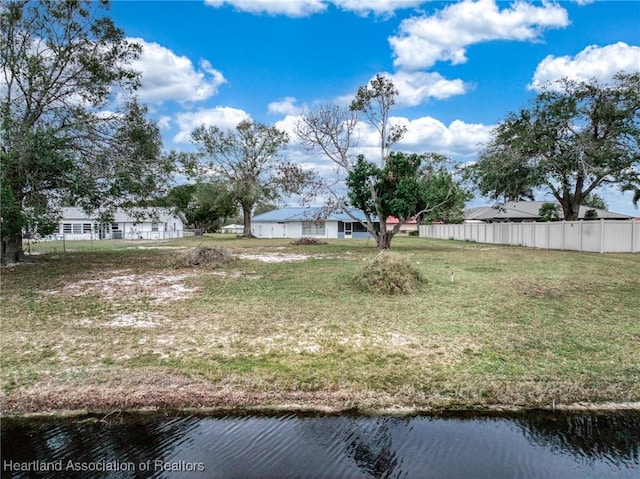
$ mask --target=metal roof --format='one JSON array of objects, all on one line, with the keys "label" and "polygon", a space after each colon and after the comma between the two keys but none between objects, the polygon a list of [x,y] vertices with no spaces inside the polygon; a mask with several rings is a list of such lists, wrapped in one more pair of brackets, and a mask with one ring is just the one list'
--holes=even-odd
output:
[{"label": "metal roof", "polygon": [[279,209],[270,211],[253,217],[251,222],[292,222],[313,221],[317,219],[322,219],[326,221],[344,221],[348,222],[355,221],[365,221],[365,217],[362,212],[354,209],[350,210],[351,216],[343,210],[329,211],[325,208],[321,207],[286,207]]},{"label": "metal roof", "polygon": [[[113,222],[122,223],[134,223],[151,222],[156,220],[161,223],[175,222],[177,220],[184,222],[178,215],[174,215],[169,209],[163,208],[139,208],[134,212],[130,212],[120,209],[115,210],[112,216]],[[62,216],[60,221],[81,221],[79,220],[89,221],[97,219],[98,214],[88,214],[80,208],[74,207],[66,207],[62,209]]]},{"label": "metal roof", "polygon": [[[479,220],[483,221],[500,220],[540,220],[539,208],[544,204],[549,203],[556,204],[560,207],[559,212],[560,219],[563,219],[563,213],[559,203],[554,201],[511,201],[501,205],[471,208],[465,212],[465,220]],[[596,211],[598,219],[630,219],[630,216],[586,206],[581,206],[579,212],[579,218],[583,219],[588,211],[592,209]]]}]

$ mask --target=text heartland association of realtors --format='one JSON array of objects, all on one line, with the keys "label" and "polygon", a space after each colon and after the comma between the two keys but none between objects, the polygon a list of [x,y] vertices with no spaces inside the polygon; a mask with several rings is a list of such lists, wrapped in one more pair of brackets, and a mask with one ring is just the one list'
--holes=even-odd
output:
[{"label": "text heartland association of realtors", "polygon": [[199,472],[205,471],[204,463],[198,462],[189,462],[183,461],[167,462],[160,460],[148,460],[137,464],[132,462],[113,461],[79,462],[70,460],[66,461],[60,460],[50,462],[37,460],[31,461],[23,461],[3,460],[2,465],[2,471],[21,472],[63,472],[67,471],[82,472]]}]

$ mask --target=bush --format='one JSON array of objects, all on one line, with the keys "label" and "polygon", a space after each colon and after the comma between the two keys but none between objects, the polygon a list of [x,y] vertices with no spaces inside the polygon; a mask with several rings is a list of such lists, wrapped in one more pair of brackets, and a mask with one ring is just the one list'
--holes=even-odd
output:
[{"label": "bush", "polygon": [[238,261],[228,249],[220,246],[199,246],[194,249],[181,255],[176,261],[175,266],[180,267],[209,266],[219,266],[231,264],[234,264]]},{"label": "bush", "polygon": [[297,240],[290,243],[292,245],[323,245],[328,244],[328,243],[322,240],[316,238],[310,237],[302,237]]},{"label": "bush", "polygon": [[353,280],[356,287],[364,292],[375,294],[390,295],[411,294],[417,291],[426,281],[421,273],[411,264],[407,258],[401,255],[387,251],[383,251],[374,257],[359,273]]}]

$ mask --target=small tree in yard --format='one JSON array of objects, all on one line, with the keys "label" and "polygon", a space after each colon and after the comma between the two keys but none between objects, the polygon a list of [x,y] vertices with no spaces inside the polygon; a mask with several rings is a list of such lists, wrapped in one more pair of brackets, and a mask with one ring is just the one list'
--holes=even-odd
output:
[{"label": "small tree in yard", "polygon": [[[390,113],[398,93],[391,80],[379,74],[366,85],[360,88],[348,109],[333,105],[323,106],[305,113],[296,127],[296,133],[305,147],[310,150],[319,150],[336,165],[336,178],[325,187],[337,207],[344,208],[347,213],[350,206],[360,209],[366,218],[362,224],[376,240],[379,249],[388,249],[395,234],[405,222],[411,218],[426,212],[445,201],[441,196],[436,200],[434,184],[438,176],[420,168],[435,156],[425,155],[409,155],[391,152],[391,147],[402,138],[406,130],[404,126],[391,124]],[[364,122],[376,128],[380,138],[380,164],[367,161],[361,156],[354,157],[352,151],[357,143],[358,125]],[[400,219],[391,232],[387,231],[386,221],[390,215]],[[347,194],[343,195],[340,188],[344,181],[347,187]],[[438,172],[440,180],[444,179],[444,171]],[[431,196],[426,192],[431,188]]]},{"label": "small tree in yard", "polygon": [[[131,204],[158,193],[168,179],[173,163],[171,157],[161,155],[160,129],[146,118],[146,109],[129,96],[138,85],[138,73],[127,67],[139,56],[141,46],[129,42],[111,20],[101,14],[100,9],[108,3],[81,1],[5,1],[0,8],[0,96],[1,126],[0,135],[1,185],[1,259],[3,264],[18,262],[23,257],[22,241],[23,229],[46,233],[57,220],[60,206],[65,203],[81,206],[88,210],[115,208],[125,201]],[[114,102],[115,92],[125,101]]]},{"label": "small tree in yard", "polygon": [[[429,155],[407,154],[399,152],[391,152],[382,168],[365,160],[361,155],[347,176],[348,197],[351,204],[365,214],[367,225],[376,238],[379,249],[388,249],[393,238],[404,224],[411,218],[421,219],[423,215],[429,214],[431,219],[462,216],[462,208],[470,195],[456,183],[444,167],[445,158],[439,155]],[[399,220],[390,231],[386,229],[386,222],[381,222],[379,230],[373,227],[373,216],[380,218],[394,217]]]},{"label": "small tree in yard", "polygon": [[192,140],[199,150],[196,160],[190,167],[195,173],[225,181],[230,195],[242,210],[244,223],[243,237],[252,237],[251,217],[254,206],[264,201],[274,201],[282,194],[300,194],[313,178],[312,173],[280,158],[279,154],[288,144],[289,138],[286,133],[274,127],[245,120],[238,124],[235,131],[223,131],[217,127],[201,125],[192,132]]}]

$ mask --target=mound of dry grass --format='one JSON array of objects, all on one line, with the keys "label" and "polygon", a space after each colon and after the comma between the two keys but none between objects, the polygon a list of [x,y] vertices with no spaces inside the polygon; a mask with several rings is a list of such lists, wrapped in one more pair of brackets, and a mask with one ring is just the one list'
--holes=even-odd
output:
[{"label": "mound of dry grass", "polygon": [[210,267],[223,266],[237,263],[238,259],[226,248],[217,245],[209,246],[203,246],[201,245],[181,255],[176,260],[174,264],[177,267]]},{"label": "mound of dry grass", "polygon": [[323,245],[328,244],[328,243],[324,241],[317,238],[309,237],[302,237],[297,240],[290,243],[292,245]]},{"label": "mound of dry grass", "polygon": [[407,258],[401,255],[387,251],[383,251],[370,260],[360,272],[354,277],[353,282],[357,288],[364,292],[375,294],[390,295],[411,294],[417,291],[426,281],[421,273],[411,264]]}]

